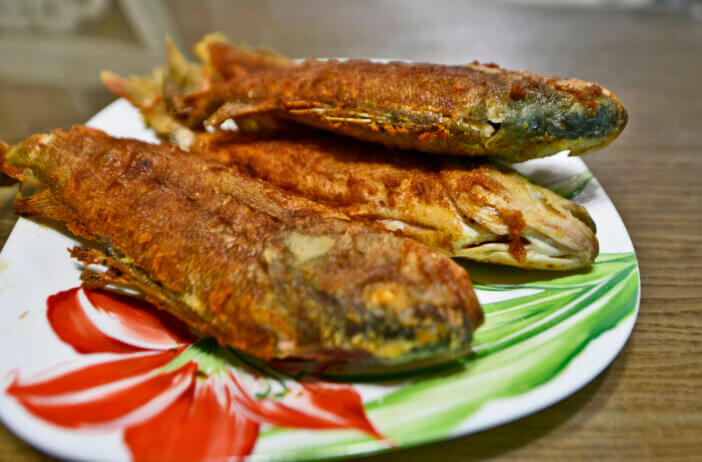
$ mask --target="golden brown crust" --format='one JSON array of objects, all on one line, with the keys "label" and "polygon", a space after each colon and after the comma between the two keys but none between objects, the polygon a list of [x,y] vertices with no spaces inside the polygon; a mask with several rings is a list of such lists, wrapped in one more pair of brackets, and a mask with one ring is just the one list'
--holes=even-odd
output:
[{"label": "golden brown crust", "polygon": [[2,169],[21,180],[31,180],[47,188],[40,195],[18,201],[18,212],[63,220],[75,234],[107,243],[109,252],[103,262],[113,268],[112,276],[141,288],[153,301],[219,341],[264,358],[292,356],[333,359],[353,357],[403,361],[424,355],[467,352],[473,326],[481,324],[482,314],[466,272],[443,255],[419,243],[344,216],[324,206],[293,195],[227,167],[169,146],[113,138],[92,128],[78,127],[32,137],[6,153]]},{"label": "golden brown crust", "polygon": [[251,114],[268,112],[280,117],[389,146],[436,153],[462,155],[488,155],[516,161],[547,155],[567,149],[579,154],[611,142],[625,126],[627,117],[624,107],[610,92],[593,83],[519,71],[506,71],[494,65],[471,64],[460,66],[396,62],[384,64],[362,60],[328,61],[307,60],[297,64],[276,61],[272,63],[269,57],[235,47],[219,40],[209,40],[198,46],[202,58],[221,80],[209,82],[201,91],[167,94],[170,106],[192,128],[205,121],[213,127],[230,118],[242,118]]},{"label": "golden brown crust", "polygon": [[375,220],[387,228],[401,232],[450,255],[525,268],[567,270],[588,266],[597,255],[597,242],[591,220],[583,208],[529,181],[516,173],[503,171],[483,160],[454,160],[450,158],[389,150],[293,125],[277,128],[276,133],[245,134],[226,132],[211,133],[190,131],[169,115],[162,101],[154,97],[142,98],[144,88],[148,85],[153,93],[160,94],[159,85],[137,77],[126,79],[111,75],[114,80],[121,79],[117,86],[113,81],[108,86],[122,90],[117,95],[127,97],[141,109],[147,123],[160,135],[177,143],[179,137],[191,151],[212,159],[239,167],[251,174],[293,192],[330,206],[352,217],[363,217]]},{"label": "golden brown crust", "polygon": [[[388,151],[376,146],[352,142],[298,128],[290,132],[260,137],[245,135],[200,136],[191,148],[193,152],[233,165],[285,189],[330,206],[352,217],[371,218],[452,256],[460,256],[533,269],[572,269],[589,265],[597,255],[597,241],[589,222],[581,219],[576,211],[587,216],[585,209],[527,180],[515,172],[504,172],[483,161],[458,162],[439,157],[428,159],[420,154]],[[481,252],[481,247],[491,245],[489,253]],[[497,254],[495,244],[505,248]]]}]

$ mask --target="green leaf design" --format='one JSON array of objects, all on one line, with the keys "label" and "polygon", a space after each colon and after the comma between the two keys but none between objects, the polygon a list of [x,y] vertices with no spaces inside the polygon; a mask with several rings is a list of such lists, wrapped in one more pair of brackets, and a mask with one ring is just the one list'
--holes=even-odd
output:
[{"label": "green leaf design", "polygon": [[230,362],[227,357],[222,354],[222,350],[219,346],[216,340],[210,337],[204,337],[185,350],[169,363],[162,367],[161,372],[166,372],[176,370],[192,360],[196,361],[198,365],[198,371],[204,376],[216,374],[217,375],[221,374],[225,368],[226,364]]},{"label": "green leaf design", "polygon": [[565,178],[560,180],[541,185],[543,186],[564,197],[564,198],[571,199],[583,191],[589,182],[593,177],[592,173],[588,170]]},{"label": "green leaf design", "polygon": [[[488,265],[471,264],[469,270],[478,281],[476,288],[487,293],[507,292],[516,289],[531,289],[528,294],[483,305],[487,321],[476,333],[473,345],[475,355],[469,358],[391,377],[373,374],[350,377],[354,380],[368,380],[383,384],[392,379],[391,385],[398,385],[397,379],[405,379],[396,390],[365,404],[368,415],[380,431],[401,447],[449,437],[458,425],[467,420],[489,402],[522,395],[555,378],[588,344],[602,333],[615,327],[635,312],[639,290],[638,267],[633,253],[600,255],[590,270],[555,276],[549,273],[507,270]],[[361,435],[347,432],[317,432],[312,436],[306,435],[304,444],[297,444],[295,449],[283,455],[280,459],[337,457],[344,454],[382,450],[387,448]],[[288,441],[296,432],[274,428],[263,433],[260,438],[272,444],[280,437]],[[343,376],[327,376],[328,379],[350,379]]]},{"label": "green leaf design", "polygon": [[636,266],[636,259],[633,253],[623,254],[601,254],[589,269],[560,273],[552,272],[515,269],[506,270],[498,266],[480,263],[463,263],[474,282],[475,289],[486,291],[507,291],[517,289],[567,289],[577,287],[590,286],[627,267]]}]

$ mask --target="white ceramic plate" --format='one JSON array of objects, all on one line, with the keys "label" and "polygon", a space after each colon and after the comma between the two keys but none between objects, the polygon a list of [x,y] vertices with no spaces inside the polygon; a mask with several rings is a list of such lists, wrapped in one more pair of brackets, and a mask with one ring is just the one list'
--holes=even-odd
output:
[{"label": "white ceramic plate", "polygon": [[[77,242],[49,227],[20,218],[0,256],[0,419],[13,433],[37,448],[55,456],[77,460],[186,459],[247,456],[252,460],[280,460],[336,457],[410,446],[472,433],[520,418],[557,402],[587,384],[613,360],[631,333],[638,309],[640,289],[637,263],[629,236],[611,201],[580,159],[559,155],[518,165],[522,173],[585,206],[597,224],[601,254],[590,271],[562,274],[524,271],[478,264],[467,265],[486,313],[486,322],[475,335],[474,357],[417,371],[357,370],[328,370],[321,376],[328,381],[345,380],[341,385],[290,375],[204,340],[193,344],[154,316],[149,309],[111,303],[90,292],[72,291],[53,299],[53,311],[47,312],[48,297],[79,286],[79,267],[66,250]],[[137,111],[121,99],[97,114],[88,124],[114,135],[156,142],[156,137],[144,127]],[[152,329],[144,335],[130,320],[132,315],[146,316]],[[75,316],[88,318],[89,332],[79,330]],[[141,371],[125,377],[128,363]],[[123,347],[104,346],[104,336]],[[73,321],[59,322],[56,317],[71,314]],[[117,365],[98,366],[124,360]],[[149,361],[157,365],[144,369]]]}]

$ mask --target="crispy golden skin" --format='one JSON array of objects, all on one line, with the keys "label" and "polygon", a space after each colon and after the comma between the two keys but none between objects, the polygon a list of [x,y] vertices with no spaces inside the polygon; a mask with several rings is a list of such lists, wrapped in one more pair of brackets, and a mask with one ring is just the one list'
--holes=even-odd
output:
[{"label": "crispy golden skin", "polygon": [[[594,233],[594,225],[584,208],[530,182],[518,173],[505,170],[481,160],[462,159],[388,150],[379,146],[359,142],[294,125],[273,134],[210,133],[192,131],[170,116],[161,97],[162,76],[158,70],[152,78],[126,78],[103,72],[103,81],[116,95],[126,97],[141,110],[147,124],[161,136],[196,153],[245,170],[255,176],[318,202],[326,204],[350,217],[362,217],[375,220],[384,227],[401,232],[452,256],[531,269],[569,270],[588,266],[598,254],[598,243]],[[171,58],[170,67],[176,66]]]},{"label": "crispy golden skin", "polygon": [[14,207],[19,214],[47,217],[65,222],[71,232],[106,244],[108,251],[74,249],[74,255],[86,262],[110,266],[108,273],[85,273],[86,281],[92,284],[127,283],[142,289],[148,299],[219,341],[263,358],[357,359],[401,362],[432,355],[451,356],[468,352],[472,329],[482,322],[482,313],[465,270],[443,255],[415,241],[355,220],[350,221],[324,206],[283,192],[278,188],[169,145],[152,145],[135,140],[115,139],[99,131],[81,126],[32,137],[11,149],[0,145],[2,171],[22,181],[40,186],[40,193],[18,199]]},{"label": "crispy golden skin", "polygon": [[196,46],[196,52],[207,65],[210,73],[204,88],[191,87],[189,92],[167,92],[169,106],[191,127],[199,127],[203,121],[214,127],[231,118],[236,120],[267,114],[388,146],[442,154],[467,155],[484,155],[514,161],[546,156],[565,150],[580,154],[606,145],[620,134],[627,122],[627,111],[612,93],[596,84],[575,79],[566,79],[520,71],[506,71],[494,65],[472,64],[457,66],[396,62],[384,64],[362,60],[336,61],[307,60],[298,64],[269,52],[251,51],[233,46],[217,35],[210,35]]}]

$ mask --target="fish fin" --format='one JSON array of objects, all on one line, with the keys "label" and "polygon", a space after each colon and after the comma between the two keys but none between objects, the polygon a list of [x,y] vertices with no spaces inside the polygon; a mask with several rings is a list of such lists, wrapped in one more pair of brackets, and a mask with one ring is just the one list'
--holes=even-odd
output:
[{"label": "fish fin", "polygon": [[102,71],[100,77],[106,87],[116,96],[125,98],[133,105],[139,109],[147,126],[152,129],[161,137],[185,150],[189,149],[196,139],[196,134],[173,116],[168,110],[162,95],[163,71],[160,67],[153,71],[151,76],[145,77],[135,76],[123,77],[109,71]]},{"label": "fish fin", "polygon": [[[152,279],[132,263],[127,263],[117,255],[113,255],[110,250],[105,251],[93,248],[76,247],[69,249],[70,256],[83,263],[84,268],[81,274],[83,285],[89,288],[100,288],[110,285],[126,286],[140,291],[148,302],[152,303],[158,308],[168,311],[188,324],[193,328],[204,332],[208,326],[199,316],[187,308],[178,295]],[[92,271],[89,267],[96,265],[107,267],[107,271]]]},{"label": "fish fin", "polygon": [[[155,69],[151,75],[146,77],[134,76],[124,77],[109,71],[102,71],[100,77],[106,87],[116,96],[123,97],[139,109],[147,126],[152,129],[161,137],[185,150],[189,150],[197,142],[201,140],[206,143],[211,134],[206,132],[196,132],[189,128],[169,111],[166,99],[170,98],[170,102],[177,104],[179,98],[186,96],[191,89],[187,88],[198,79],[188,73],[199,70],[198,66],[188,63],[173,44],[168,42],[167,72],[160,68]],[[258,132],[264,129],[273,130],[279,128],[280,122],[276,122],[268,114],[275,106],[268,104],[260,104],[256,105],[229,103],[210,119],[209,125],[217,125],[230,118],[236,120],[239,130],[243,132]],[[225,112],[227,116],[215,123]],[[167,98],[163,92],[169,92]]]},{"label": "fish fin", "polygon": [[245,133],[269,133],[288,129],[290,124],[279,117],[282,108],[277,102],[269,101],[263,101],[250,104],[240,102],[230,101],[219,107],[204,123],[204,126],[218,128],[226,121],[233,120],[236,124],[238,132]]},{"label": "fish fin", "polygon": [[267,48],[259,48],[255,49],[246,44],[234,45],[222,34],[217,32],[207,35],[194,46],[194,51],[199,60],[214,73],[224,78],[231,78],[247,74],[253,71],[272,68],[284,68],[294,65],[292,60]]},{"label": "fish fin", "polygon": [[205,125],[215,127],[230,119],[235,121],[240,131],[247,132],[258,131],[264,128],[275,128],[277,125],[273,116],[274,112],[281,108],[276,104],[271,102],[261,102],[252,104],[230,101],[221,106],[205,121]]},{"label": "fish fin", "polygon": [[[105,250],[88,247],[80,247],[76,246],[69,249],[70,256],[85,265],[80,276],[84,286],[91,289],[98,288],[102,288],[108,285],[116,285],[129,286],[139,288],[143,285],[138,279],[134,277],[125,265],[116,258],[108,254]],[[94,271],[89,268],[96,265],[107,267],[106,271]]]},{"label": "fish fin", "polygon": [[[186,100],[196,97],[198,93],[208,90],[214,79],[211,71],[204,66],[188,62],[180,51],[168,40],[167,45],[165,72],[163,76],[162,95],[167,114],[179,114],[182,107],[188,107]],[[230,102],[219,108],[209,119],[205,121],[205,125],[216,126],[229,119],[236,121],[240,131],[259,131],[263,129],[276,129],[277,125],[270,113],[278,108],[277,104],[265,101],[253,104]],[[180,147],[188,147],[179,142]]]},{"label": "fish fin", "polygon": [[386,132],[395,133],[407,133],[407,130],[395,123],[390,124],[386,119],[369,113],[333,108],[324,107],[318,103],[295,101],[297,102],[285,104],[286,112],[292,116],[293,120],[297,120],[298,116],[301,120],[317,119],[326,126],[337,128],[343,126],[360,126],[367,127],[374,131],[382,130]]},{"label": "fish fin", "polygon": [[19,197],[15,200],[14,207],[15,213],[24,217],[44,217],[55,220],[65,222],[73,221],[75,216],[65,205],[56,200],[49,189],[45,189],[30,196],[23,197]]},{"label": "fish fin", "polygon": [[222,32],[214,32],[206,35],[193,46],[193,50],[197,58],[209,67],[211,55],[209,50],[211,45],[231,45],[231,44],[227,37]]},{"label": "fish fin", "polygon": [[260,101],[253,103],[234,102],[230,101],[221,106],[206,120],[205,124],[215,127],[229,119],[234,119],[241,128],[241,121],[255,119],[258,123],[258,131],[262,127],[274,130],[284,128],[284,124],[279,120],[280,112],[284,112],[292,116],[312,117],[317,118],[333,126],[344,124],[362,125],[377,129],[378,124],[384,126],[384,122],[373,115],[351,111],[327,108],[317,102],[301,101]]},{"label": "fish fin", "polygon": [[125,98],[137,108],[144,109],[152,107],[161,100],[161,90],[163,79],[163,70],[157,67],[150,76],[146,77],[134,76],[124,77],[107,70],[103,70],[100,74],[100,79],[110,92],[116,96]]},{"label": "fish fin", "polygon": [[[73,247],[69,250],[70,256],[83,263],[84,267],[81,276],[82,285],[89,289],[99,289],[111,284],[118,285],[130,285],[131,280],[124,277],[122,273],[113,267],[111,264],[114,260],[101,250],[90,248]],[[106,271],[98,272],[88,269],[93,265],[100,265],[108,268]]]},{"label": "fish fin", "polygon": [[102,251],[94,248],[84,248],[76,246],[68,250],[71,256],[71,257],[76,259],[85,265],[98,265],[109,266],[109,260],[112,258],[108,256]]},{"label": "fish fin", "polygon": [[[68,249],[71,257],[81,262],[84,266],[80,276],[83,286],[89,289],[96,289],[103,288],[109,285],[126,286],[143,290],[143,284],[129,272],[119,260],[111,256],[104,250],[96,248],[75,246],[75,247]],[[89,268],[96,265],[108,268],[104,271],[94,271]]]},{"label": "fish fin", "polygon": [[178,48],[174,45],[172,41],[167,40],[166,47],[166,60],[165,69],[162,79],[162,94],[164,99],[170,104],[177,108],[179,101],[189,94],[204,90],[209,87],[211,80],[209,73],[203,66],[188,62]]},{"label": "fish fin", "polygon": [[66,227],[69,231],[78,236],[90,239],[92,235],[85,226],[78,220],[73,212],[62,203],[56,200],[49,189],[45,189],[30,196],[21,197],[17,197],[14,203],[14,212],[23,217],[30,217],[45,218],[64,223]]},{"label": "fish fin", "polygon": [[[223,114],[226,112],[227,118],[234,118],[234,119],[256,115],[273,111],[279,108],[276,104],[265,102],[252,104],[237,102],[227,102],[220,108]],[[220,111],[218,110],[215,114]]]}]

